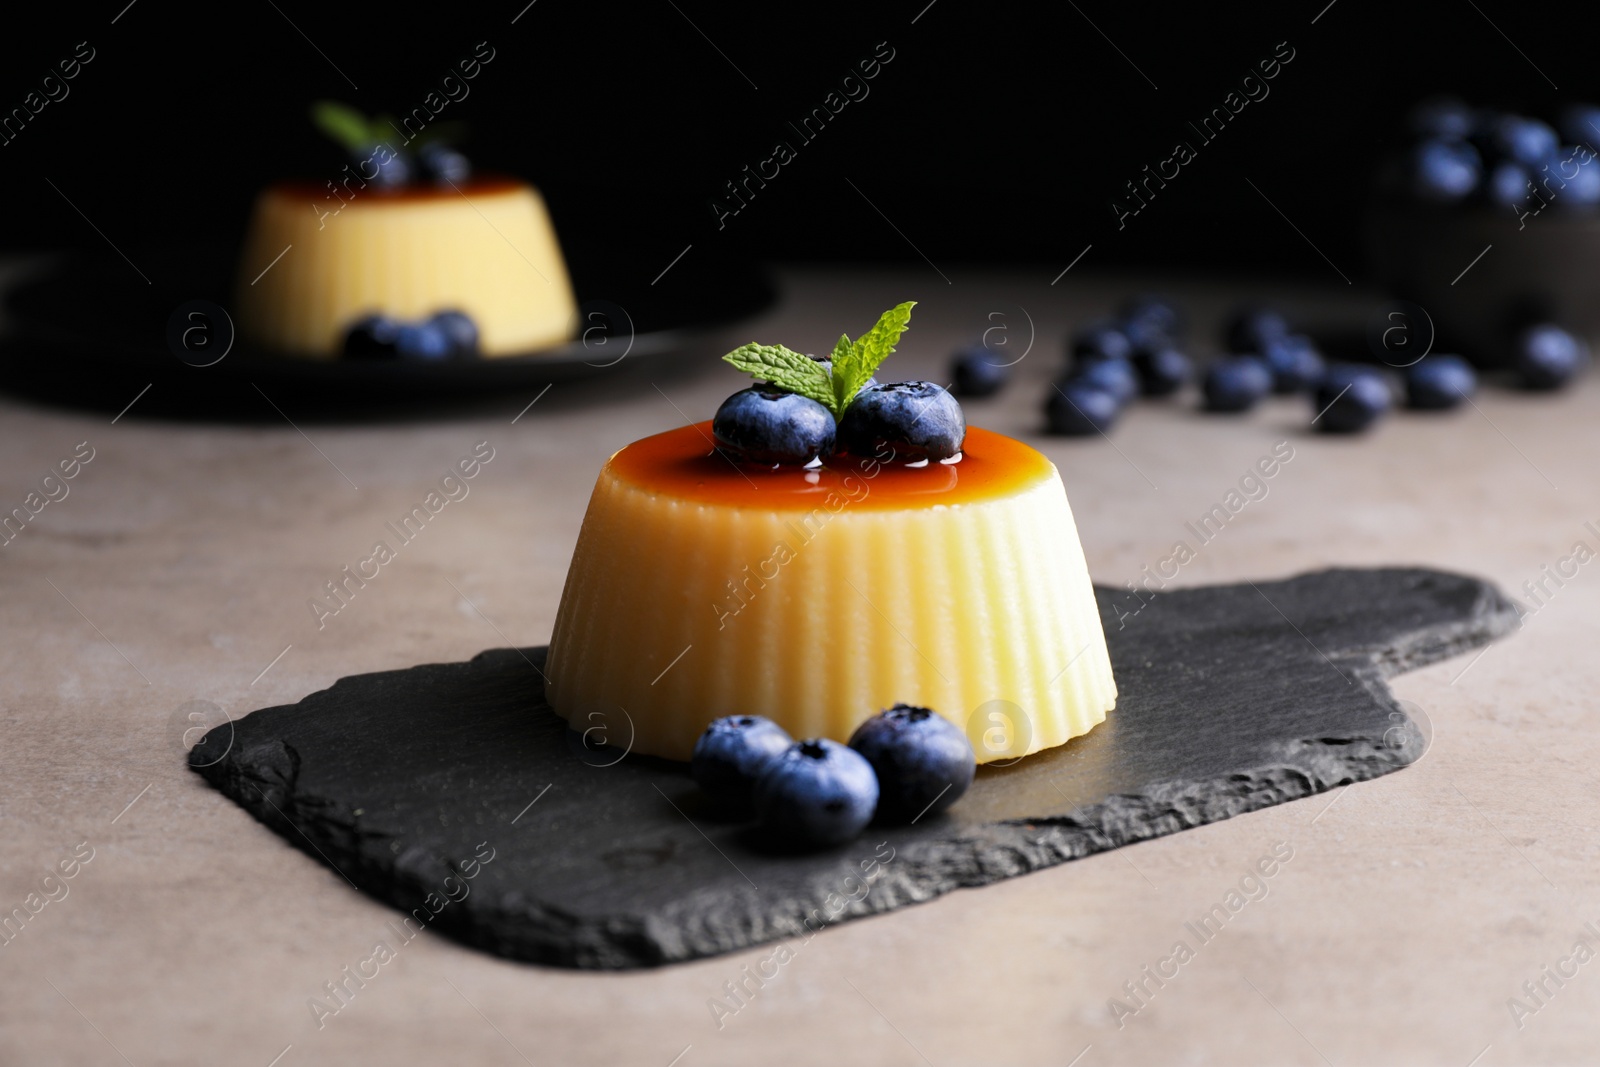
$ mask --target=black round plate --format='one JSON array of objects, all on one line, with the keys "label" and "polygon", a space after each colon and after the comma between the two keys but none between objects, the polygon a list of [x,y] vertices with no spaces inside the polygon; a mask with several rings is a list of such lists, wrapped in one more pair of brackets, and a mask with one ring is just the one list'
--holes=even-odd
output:
[{"label": "black round plate", "polygon": [[[203,367],[231,335],[231,316],[204,315],[191,320],[183,309],[207,305],[227,310],[237,254],[231,247],[140,249],[127,260],[116,254],[72,253],[53,268],[14,287],[5,301],[19,345],[10,346],[10,361],[47,359],[85,376],[103,371],[163,378],[248,381],[266,389],[306,392],[353,401],[378,394],[391,398],[520,388],[593,376],[625,363],[662,359],[684,351],[696,338],[756,315],[774,303],[776,291],[767,273],[751,264],[706,256],[653,284],[638,265],[661,258],[611,248],[602,256],[568,257],[580,308],[571,343],[524,355],[436,362],[305,359],[285,356],[234,338],[223,357]],[[195,328],[193,348],[172,343],[190,321]]]}]

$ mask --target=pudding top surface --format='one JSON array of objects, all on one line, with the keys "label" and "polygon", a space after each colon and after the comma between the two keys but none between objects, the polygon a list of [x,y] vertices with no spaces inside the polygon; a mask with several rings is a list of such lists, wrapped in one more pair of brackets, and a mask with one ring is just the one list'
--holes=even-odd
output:
[{"label": "pudding top surface", "polygon": [[339,191],[337,196],[326,184],[305,180],[290,180],[277,182],[268,187],[268,194],[281,198],[319,202],[326,199],[337,201],[340,196],[351,196],[350,204],[370,206],[416,204],[475,197],[493,196],[522,192],[530,188],[528,183],[508,177],[490,174],[475,176],[455,186],[420,183],[386,189],[368,182],[363,188],[359,174],[348,188],[340,183],[351,176],[343,171],[331,181]]},{"label": "pudding top surface", "polygon": [[883,462],[870,456],[837,455],[812,471],[792,466],[770,468],[737,463],[714,450],[710,420],[637,440],[616,453],[604,468],[611,477],[641,490],[701,504],[773,510],[805,511],[843,499],[856,508],[880,510],[978,503],[1009,497],[1055,475],[1049,458],[1018,440],[969,426],[961,458],[957,462],[911,467],[896,461]]}]

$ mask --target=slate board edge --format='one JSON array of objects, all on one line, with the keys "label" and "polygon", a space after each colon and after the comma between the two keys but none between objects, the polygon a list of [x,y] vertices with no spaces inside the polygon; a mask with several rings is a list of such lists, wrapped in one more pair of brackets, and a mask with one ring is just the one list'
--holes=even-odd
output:
[{"label": "slate board edge", "polygon": [[[1067,816],[993,823],[957,839],[909,846],[880,867],[868,894],[835,912],[823,898],[747,907],[730,898],[714,919],[687,926],[650,916],[619,916],[598,920],[582,918],[524,899],[514,907],[444,908],[430,927],[463,943],[513,960],[581,969],[628,970],[705,958],[789,938],[808,939],[821,928],[923,902],[960,888],[973,888],[1385,775],[1413,763],[1424,751],[1415,738],[1398,748],[1335,737],[1318,737],[1287,744],[1281,764],[1263,773],[1159,782],[1140,794],[1119,794]],[[296,799],[293,790],[299,756],[279,743],[230,753],[220,763],[190,767],[255,818],[371,896],[406,912],[418,909],[437,883],[436,876],[407,877],[406,873],[454,865],[450,859],[416,847],[391,869],[334,865],[323,851],[355,828],[320,814],[315,798]],[[1487,644],[1520,626],[1521,609],[1489,583],[1483,583],[1474,610],[1461,620],[1404,634],[1391,644],[1358,650],[1339,649],[1330,663],[1392,710],[1406,714],[1383,681]]]}]

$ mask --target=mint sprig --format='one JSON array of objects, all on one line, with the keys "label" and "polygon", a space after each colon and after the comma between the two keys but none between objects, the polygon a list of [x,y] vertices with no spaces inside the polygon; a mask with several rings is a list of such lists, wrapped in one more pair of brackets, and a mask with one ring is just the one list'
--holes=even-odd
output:
[{"label": "mint sprig", "polygon": [[834,414],[838,418],[881,364],[893,353],[895,344],[908,326],[911,310],[917,302],[909,300],[883,313],[871,329],[846,347],[846,338],[842,337],[835,347],[833,357],[832,383],[835,399]]},{"label": "mint sprig", "polygon": [[832,375],[818,361],[780,345],[746,344],[721,358],[751,375],[823,404],[837,420],[878,368],[895,349],[895,345],[907,327],[915,301],[907,301],[885,312],[871,329],[854,341],[842,334],[832,351]]},{"label": "mint sprig", "polygon": [[403,131],[390,114],[380,114],[370,118],[357,109],[338,101],[324,100],[313,104],[310,110],[311,121],[318,130],[356,157],[365,156],[377,145],[390,143],[397,135],[407,146],[415,142],[417,147],[433,144],[454,145],[465,139],[466,127],[460,122],[435,122],[414,134]]}]

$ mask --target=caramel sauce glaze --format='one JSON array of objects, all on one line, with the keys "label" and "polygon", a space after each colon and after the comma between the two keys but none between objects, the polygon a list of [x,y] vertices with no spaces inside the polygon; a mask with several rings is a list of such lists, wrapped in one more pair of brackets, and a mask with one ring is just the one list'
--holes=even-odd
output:
[{"label": "caramel sauce glaze", "polygon": [[914,467],[897,460],[871,456],[835,455],[813,470],[790,466],[772,468],[736,462],[714,449],[710,420],[640,439],[614,454],[606,466],[607,474],[634,488],[694,503],[767,510],[806,510],[823,505],[831,493],[848,500],[852,507],[879,510],[977,503],[1009,497],[1054,474],[1054,467],[1046,457],[1021,441],[969,426],[959,461]]},{"label": "caramel sauce glaze", "polygon": [[[343,172],[332,180],[340,197],[349,197],[374,204],[409,204],[467,197],[501,195],[527,189],[527,183],[512,178],[495,175],[476,176],[455,187],[430,183],[418,183],[396,188],[382,188],[368,181],[363,188],[359,178],[350,178],[349,174]],[[313,181],[290,180],[273,183],[268,190],[268,194],[280,198],[320,201],[326,198],[337,202],[337,198],[327,185]],[[342,184],[343,179],[349,179],[349,186]]]}]

